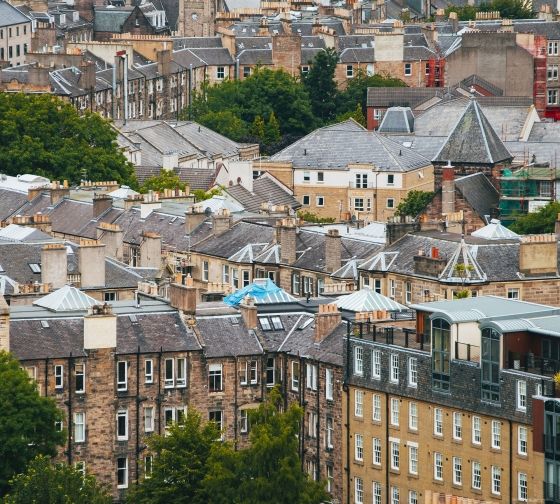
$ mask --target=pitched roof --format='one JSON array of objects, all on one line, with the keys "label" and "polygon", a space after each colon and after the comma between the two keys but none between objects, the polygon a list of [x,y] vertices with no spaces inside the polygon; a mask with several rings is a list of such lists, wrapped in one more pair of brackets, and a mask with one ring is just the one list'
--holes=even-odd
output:
[{"label": "pitched roof", "polygon": [[3,0],[0,0],[0,27],[8,26],[23,23],[29,23],[32,21],[16,8],[9,3]]},{"label": "pitched roof", "polygon": [[99,302],[73,286],[66,285],[61,288],[33,302],[34,306],[39,306],[55,312],[83,311],[99,303]]},{"label": "pitched roof", "polygon": [[499,201],[499,193],[483,172],[461,177],[456,179],[455,182],[456,187],[467,201],[480,217],[484,220],[486,216],[492,215],[492,210],[498,207]]},{"label": "pitched roof", "polygon": [[490,240],[507,239],[520,239],[520,236],[502,225],[498,219],[492,219],[489,224],[473,232],[472,235],[473,236]]},{"label": "pitched roof", "polygon": [[248,212],[259,212],[263,203],[275,205],[287,205],[291,208],[295,209],[300,207],[301,203],[295,199],[290,190],[278,181],[274,180],[270,175],[265,174],[253,181],[253,192],[249,191],[243,185],[239,184],[227,188],[226,192],[242,205]]},{"label": "pitched roof", "polygon": [[472,98],[458,121],[432,162],[445,163],[449,161],[453,164],[470,164],[493,165],[503,161],[511,160],[512,156],[494,130],[476,100]]},{"label": "pitched roof", "polygon": [[365,287],[351,294],[338,297],[335,303],[340,309],[355,312],[367,312],[377,310],[399,311],[408,310],[405,306],[400,304],[393,300],[374,291],[370,287]]},{"label": "pitched roof", "polygon": [[378,129],[379,133],[400,133],[402,134],[413,133],[414,129],[414,116],[410,107],[390,107],[383,116],[382,122]]}]

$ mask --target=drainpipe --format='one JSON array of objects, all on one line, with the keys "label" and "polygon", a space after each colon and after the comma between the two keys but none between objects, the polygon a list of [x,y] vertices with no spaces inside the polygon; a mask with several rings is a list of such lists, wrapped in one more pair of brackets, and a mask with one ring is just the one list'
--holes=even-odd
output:
[{"label": "drainpipe", "polygon": [[[239,369],[238,362],[238,358],[236,355],[235,360],[235,367],[234,390],[234,448],[237,452],[238,448],[238,419],[239,415],[238,406],[238,377]],[[247,377],[249,382],[250,382],[250,377]]]},{"label": "drainpipe", "polygon": [[162,400],[161,393],[161,365],[163,350],[160,346],[160,351],[158,355],[158,384],[157,407],[158,429],[158,434],[161,435],[161,404]]},{"label": "drainpipe", "polygon": [[67,454],[68,464],[71,465],[72,463],[72,431],[73,427],[72,410],[72,371],[74,360],[72,356],[72,352],[70,352],[67,365],[68,369],[68,449]]},{"label": "drainpipe", "polygon": [[350,343],[350,322],[347,323],[346,346],[346,350],[347,360],[345,368],[345,376],[343,385],[343,389],[346,393],[346,420],[345,424],[346,432],[346,469],[345,467],[346,475],[346,492],[347,496],[346,500],[347,504],[351,504],[350,493],[351,488],[350,477],[350,400],[349,385],[348,383],[350,375],[350,352],[351,348]]},{"label": "drainpipe", "polygon": [[140,370],[140,346],[138,346],[136,356],[136,420],[136,458],[135,462],[136,470],[136,475],[135,482],[137,486],[139,482],[139,469],[140,447],[140,436],[139,432],[140,428],[140,419],[139,412],[141,400],[139,394]]},{"label": "drainpipe", "polygon": [[48,369],[49,359],[48,356],[45,360],[45,364],[44,383],[44,396],[47,397],[48,395]]},{"label": "drainpipe", "polygon": [[321,447],[320,436],[320,417],[321,419],[320,410],[320,391],[321,393],[320,384],[320,364],[318,361],[317,364],[318,373],[317,380],[317,393],[316,406],[317,410],[316,433],[316,451],[317,449],[316,460],[317,464],[316,469],[316,480],[320,482],[320,451]]}]

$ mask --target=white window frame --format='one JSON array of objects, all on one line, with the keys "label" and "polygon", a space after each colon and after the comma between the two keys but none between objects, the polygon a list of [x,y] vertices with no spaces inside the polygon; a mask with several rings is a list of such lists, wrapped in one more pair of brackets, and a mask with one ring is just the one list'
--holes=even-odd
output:
[{"label": "white window frame", "polygon": [[523,380],[517,380],[516,387],[516,403],[518,411],[526,412],[527,408],[527,382]]},{"label": "white window frame", "polygon": [[331,416],[327,416],[326,419],[326,448],[329,450],[333,449],[334,445],[333,446],[334,430],[334,418]]},{"label": "white window frame", "polygon": [[390,400],[390,425],[398,427],[399,425],[400,407],[400,403],[398,398],[393,398],[393,396]]},{"label": "white window frame", "polygon": [[306,389],[317,391],[317,379],[318,369],[316,364],[306,363]]},{"label": "white window frame", "polygon": [[217,66],[216,71],[216,78],[217,80],[221,80],[225,79],[225,67],[223,66]]},{"label": "white window frame", "polygon": [[355,460],[359,462],[363,462],[364,450],[363,439],[363,435],[361,434],[356,433],[355,436]]},{"label": "white window frame", "polygon": [[417,360],[418,358],[412,357],[408,357],[408,386],[413,388],[417,388],[418,384]]},{"label": "white window frame", "polygon": [[382,504],[382,490],[381,483],[376,481],[374,481],[372,485],[372,492],[373,504]]},{"label": "white window frame", "polygon": [[376,466],[381,466],[382,462],[381,456],[381,439],[379,438],[373,438],[372,441],[372,464]]},{"label": "white window frame", "polygon": [[363,498],[364,492],[363,482],[362,478],[358,477],[355,477],[355,485],[354,500],[355,504],[363,504],[364,502]]},{"label": "white window frame", "polygon": [[[74,367],[75,393],[80,394],[81,394],[85,393],[86,377],[86,369],[85,363],[78,363],[74,365]],[[82,376],[82,388],[78,388],[77,381],[78,383],[78,376]],[[78,369],[81,368],[80,372],[79,373]]]},{"label": "white window frame", "polygon": [[380,379],[381,377],[381,351],[377,349],[373,349],[371,353],[372,361],[372,367],[371,372],[373,380],[374,379]]},{"label": "white window frame", "polygon": [[491,447],[497,450],[501,449],[501,422],[497,420],[492,420],[491,425]]},{"label": "white window frame", "polygon": [[454,456],[452,460],[453,466],[453,484],[458,486],[462,486],[462,461],[461,457],[456,457]]},{"label": "white window frame", "polygon": [[528,481],[527,474],[522,472],[518,472],[518,502],[528,502]]},{"label": "white window frame", "polygon": [[413,475],[418,475],[418,444],[408,441],[409,454],[409,473]]},{"label": "white window frame", "polygon": [[550,56],[555,56],[559,54],[559,42],[557,41],[548,41],[547,50],[547,54]]},{"label": "white window frame", "polygon": [[381,395],[377,394],[373,394],[372,401],[372,420],[376,422],[381,422],[382,417],[381,416]]},{"label": "white window frame", "polygon": [[409,429],[412,431],[417,431],[418,429],[418,407],[416,402],[410,402],[409,405]]},{"label": "white window frame", "polygon": [[239,423],[240,427],[240,433],[245,434],[249,431],[248,409],[241,409],[240,412],[240,419]]},{"label": "white window frame", "polygon": [[202,261],[202,281],[204,282],[208,282],[209,280],[209,262],[207,261]]},{"label": "white window frame", "polygon": [[462,439],[462,416],[461,412],[453,412],[453,439],[457,441],[463,440]]},{"label": "white window frame", "polygon": [[[128,387],[128,361],[117,361],[117,391],[122,392],[127,391]],[[124,380],[121,374],[124,367]]]},{"label": "white window frame", "polygon": [[396,384],[400,383],[399,382],[399,355],[397,354],[391,354],[390,357],[390,382]]},{"label": "white window frame", "polygon": [[[301,369],[300,362],[298,361],[292,361],[291,364],[291,387],[292,391],[299,391],[301,375]],[[297,366],[297,378],[296,376],[295,369]]]},{"label": "white window frame", "polygon": [[528,456],[528,430],[526,426],[518,426],[518,454],[522,456]]},{"label": "white window frame", "polygon": [[175,386],[178,388],[185,388],[187,385],[187,362],[186,358],[182,357],[177,357],[175,365],[176,375]]},{"label": "white window frame", "polygon": [[75,412],[73,420],[74,420],[74,440],[73,438],[74,443],[81,443],[85,442],[86,438],[86,416],[85,412]]},{"label": "white window frame", "polygon": [[409,498],[408,503],[411,504],[418,504],[418,495],[416,490],[409,490]]},{"label": "white window frame", "polygon": [[[164,388],[173,388],[175,385],[175,360],[172,358],[166,358],[164,361]],[[168,373],[168,363],[171,363],[171,368],[170,373]]]},{"label": "white window frame", "polygon": [[354,374],[359,376],[363,376],[363,347],[359,346],[355,346],[354,349]]},{"label": "white window frame", "polygon": [[153,372],[154,368],[153,365],[153,359],[145,359],[144,363],[144,367],[145,383],[149,384],[153,383]]},{"label": "white window frame", "polygon": [[353,78],[354,76],[354,69],[353,65],[346,65],[346,77],[349,78]]},{"label": "white window frame", "polygon": [[443,410],[440,408],[434,408],[434,428],[433,432],[435,436],[439,436],[439,437],[443,436]]},{"label": "white window frame", "polygon": [[389,442],[390,446],[390,468],[397,471],[400,470],[400,444],[399,440],[393,439]]},{"label": "white window frame", "polygon": [[354,396],[354,400],[355,398],[354,405],[355,405],[354,412],[354,416],[359,418],[363,418],[363,413],[364,395],[364,391],[356,388]]},{"label": "white window frame", "polygon": [[443,481],[443,457],[442,453],[438,452],[434,452],[434,480],[439,481]]},{"label": "white window frame", "polygon": [[55,383],[55,389],[62,389],[64,386],[64,366],[62,365],[55,365],[54,367]]},{"label": "white window frame", "polygon": [[[128,440],[129,431],[128,420],[128,409],[117,410],[116,418],[117,426],[116,432],[117,440],[122,441]],[[124,417],[124,433],[119,433],[120,419]]]},{"label": "white window frame", "polygon": [[472,419],[472,444],[476,445],[480,445],[482,441],[481,430],[481,418],[477,416],[473,416]]},{"label": "white window frame", "polygon": [[472,461],[471,466],[471,473],[472,475],[471,480],[471,484],[472,488],[477,490],[481,490],[482,486],[482,482],[481,463],[478,461]]},{"label": "white window frame", "polygon": [[324,207],[325,203],[325,197],[321,195],[317,195],[316,198],[316,206],[319,207]]},{"label": "white window frame", "polygon": [[404,63],[404,76],[412,76],[412,64],[410,63]]},{"label": "white window frame", "polygon": [[400,502],[400,491],[398,487],[394,486],[392,486],[391,489],[391,504],[399,504]]},{"label": "white window frame", "polygon": [[[128,488],[128,458],[126,457],[118,457],[117,460],[117,488]],[[118,483],[119,479],[118,475],[119,475],[120,471],[124,471],[124,475],[123,482],[120,484]],[[124,467],[120,466],[119,467],[119,462],[124,460]]]},{"label": "white window frame", "polygon": [[215,377],[220,376],[220,388],[218,389],[210,390],[210,386],[208,389],[210,393],[218,393],[224,391],[224,386],[223,367],[221,363],[218,364],[214,363],[213,364],[209,364],[208,369],[208,384],[210,385],[210,378],[211,376]]},{"label": "white window frame", "polygon": [[326,368],[325,373],[325,396],[326,400],[331,401],[334,399],[334,372],[331,368]]},{"label": "white window frame", "polygon": [[[155,423],[154,412],[155,410],[153,406],[146,406],[148,407],[144,407],[144,432],[148,433],[149,432],[153,432],[155,427]],[[150,414],[146,413],[150,410]]]},{"label": "white window frame", "polygon": [[491,493],[494,495],[501,495],[501,469],[497,466],[492,465],[491,468]]}]

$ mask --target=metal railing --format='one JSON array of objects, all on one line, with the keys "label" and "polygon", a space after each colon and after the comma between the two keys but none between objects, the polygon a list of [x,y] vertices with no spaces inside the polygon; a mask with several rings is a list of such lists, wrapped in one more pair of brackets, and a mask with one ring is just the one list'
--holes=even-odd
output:
[{"label": "metal railing", "polygon": [[474,362],[480,362],[480,346],[470,344],[455,342],[455,359],[464,360]]},{"label": "metal railing", "polygon": [[510,353],[508,361],[508,368],[546,376],[552,376],[560,371],[560,361],[548,358],[540,357],[530,353],[523,355],[513,355]]},{"label": "metal railing", "polygon": [[370,322],[355,323],[352,330],[352,335],[357,338],[364,339],[375,342],[426,351],[430,351],[430,339],[429,335],[419,334],[413,329],[404,328],[395,326],[386,326],[384,325],[380,327]]}]

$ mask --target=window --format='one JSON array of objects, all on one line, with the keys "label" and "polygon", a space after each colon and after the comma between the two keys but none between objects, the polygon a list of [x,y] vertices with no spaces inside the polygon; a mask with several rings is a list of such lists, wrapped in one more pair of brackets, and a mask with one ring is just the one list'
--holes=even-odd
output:
[{"label": "window", "polygon": [[409,473],[414,475],[418,475],[418,446],[408,441],[409,457]]},{"label": "window", "polygon": [[527,455],[527,428],[523,426],[519,426],[518,429],[518,454],[521,455]]},{"label": "window", "polygon": [[508,288],[507,291],[507,298],[510,299],[519,299],[519,289],[517,288]]},{"label": "window", "polygon": [[317,173],[317,181],[320,182],[324,182],[324,172],[320,171],[318,172]]},{"label": "window", "polygon": [[209,411],[209,421],[210,421],[214,422],[219,430],[222,431],[223,426],[222,425],[223,418],[222,417],[222,411],[220,410]]},{"label": "window", "polygon": [[105,302],[109,302],[116,301],[117,299],[117,293],[115,292],[105,292],[104,295],[104,300]]},{"label": "window", "polygon": [[59,420],[55,422],[55,429],[57,432],[61,432],[63,429],[64,428],[63,421]]},{"label": "window", "polygon": [[547,80],[551,81],[552,80],[558,80],[558,65],[548,65],[547,70]]},{"label": "window", "polygon": [[501,491],[501,472],[500,468],[496,466],[492,466],[491,470],[492,480],[492,493],[496,495],[500,495]]},{"label": "window", "polygon": [[453,484],[456,485],[462,485],[462,459],[459,457],[453,457]]},{"label": "window", "polygon": [[396,284],[395,280],[391,279],[390,278],[389,285],[390,297],[394,299],[396,295]]},{"label": "window", "polygon": [[321,207],[323,207],[325,201],[324,196],[317,196],[316,199],[316,206]]},{"label": "window", "polygon": [[417,381],[417,358],[409,357],[408,362],[408,386],[411,387],[417,387],[418,382]]},{"label": "window", "polygon": [[353,78],[354,74],[354,70],[353,65],[346,65],[346,74],[347,78]]},{"label": "window", "polygon": [[411,76],[412,74],[412,67],[411,63],[405,63],[404,66],[404,75],[407,76]]},{"label": "window", "polygon": [[149,406],[151,407],[145,407],[144,410],[144,428],[145,432],[153,432],[154,430],[154,407]]},{"label": "window", "polygon": [[381,420],[381,397],[378,393],[373,395],[372,420],[380,422]]},{"label": "window", "polygon": [[202,281],[207,282],[208,282],[209,278],[209,262],[207,261],[203,261],[202,264]]},{"label": "window", "polygon": [[480,462],[476,461],[472,461],[472,488],[480,490],[481,488],[481,466]]},{"label": "window", "polygon": [[434,435],[441,436],[443,435],[443,413],[441,408],[435,408],[434,411]]},{"label": "window", "polygon": [[528,493],[527,474],[525,473],[520,473],[522,472],[518,473],[518,500],[522,502],[527,502],[528,500]]},{"label": "window", "polygon": [[357,346],[355,347],[354,348],[354,374],[359,375],[363,375],[363,349],[361,346]]},{"label": "window", "polygon": [[153,467],[153,460],[152,455],[148,455],[144,457],[144,477],[145,479],[149,479],[152,475]]},{"label": "window", "polygon": [[386,202],[386,206],[388,209],[392,209],[395,208],[395,202],[394,198],[387,198]]},{"label": "window", "polygon": [[310,176],[310,172],[308,171],[304,171],[303,174],[303,181],[305,182],[309,182],[311,177]]},{"label": "window", "polygon": [[55,381],[55,389],[59,389],[63,388],[63,365],[55,365],[54,367]]},{"label": "window", "polygon": [[145,383],[153,383],[153,360],[151,359],[146,359],[144,363],[145,371]]},{"label": "window", "polygon": [[409,403],[409,429],[414,431],[418,430],[418,413],[417,404],[413,402]]},{"label": "window", "polygon": [[237,289],[239,286],[238,269],[236,268],[231,268],[232,283],[233,284],[231,285]]},{"label": "window", "polygon": [[355,477],[355,504],[363,504],[363,481],[360,477]]},{"label": "window", "polygon": [[128,440],[128,410],[121,410],[117,412],[117,440]]},{"label": "window", "polygon": [[248,270],[243,270],[242,273],[242,277],[243,287],[245,287],[249,285],[250,283],[250,271]]},{"label": "window", "polygon": [[434,479],[439,481],[443,480],[443,456],[441,453],[435,452],[434,455]]},{"label": "window", "polygon": [[267,387],[272,387],[274,386],[276,381],[275,378],[275,358],[273,357],[268,357],[267,359],[266,370],[266,383]]},{"label": "window", "polygon": [[356,184],[356,188],[367,188],[368,186],[368,174],[366,173],[357,173],[355,176]]},{"label": "window", "polygon": [[327,488],[327,492],[332,493],[334,489],[334,469],[332,465],[330,464],[326,464],[326,470]]},{"label": "window", "polygon": [[222,391],[222,364],[209,364],[209,392],[217,392]]},{"label": "window", "polygon": [[302,205],[307,206],[311,205],[310,204],[310,196],[308,195],[303,195],[302,200]]},{"label": "window", "polygon": [[306,368],[306,388],[312,390],[317,390],[317,365],[307,363]]},{"label": "window", "polygon": [[559,43],[558,41],[549,41],[548,44],[548,55],[553,56],[558,55],[558,51]]},{"label": "window", "polygon": [[491,426],[492,437],[491,438],[491,444],[492,448],[496,449],[500,449],[501,445],[501,425],[500,421],[493,420]]},{"label": "window", "polygon": [[400,495],[399,488],[397,487],[392,486],[391,489],[391,504],[399,504],[400,500]]},{"label": "window", "polygon": [[390,412],[391,414],[390,421],[391,425],[396,426],[400,425],[399,424],[399,408],[400,406],[399,399],[395,398],[391,398],[391,408]]},{"label": "window", "polygon": [[258,364],[257,360],[250,360],[246,361],[242,367],[241,374],[241,378],[240,382],[242,385],[246,385],[249,383],[254,384],[258,384]]},{"label": "window", "polygon": [[453,439],[457,440],[461,440],[462,438],[462,416],[460,412],[453,412]]},{"label": "window", "polygon": [[175,409],[171,407],[169,408],[164,408],[164,426],[166,430],[176,421],[175,410]]},{"label": "window", "polygon": [[355,416],[358,417],[363,417],[363,404],[364,392],[361,390],[355,390]]},{"label": "window", "polygon": [[373,459],[372,461],[374,465],[380,466],[381,464],[381,439],[379,438],[373,438],[372,444],[373,454]]},{"label": "window", "polygon": [[272,330],[272,327],[270,321],[268,317],[259,317],[259,322],[263,331],[268,331]]},{"label": "window", "polygon": [[356,211],[363,211],[364,209],[364,199],[362,198],[354,198],[354,204],[353,204],[355,212]]},{"label": "window", "polygon": [[519,380],[517,383],[517,409],[521,411],[526,411],[527,401],[527,389],[526,382]]},{"label": "window", "polygon": [[373,486],[372,490],[373,496],[373,504],[382,504],[382,494],[381,483],[377,482],[373,482]]},{"label": "window", "polygon": [[327,415],[326,420],[326,448],[328,449],[332,449],[333,447],[334,425],[333,418]]},{"label": "window", "polygon": [[409,493],[409,504],[418,504],[418,496],[417,491],[414,490],[410,490]]},{"label": "window", "polygon": [[240,432],[243,433],[247,433],[248,431],[248,410],[244,409],[246,410],[240,410]]},{"label": "window", "polygon": [[551,89],[547,90],[547,104],[550,105],[557,105],[558,103],[558,90],[554,89]]},{"label": "window", "polygon": [[297,361],[292,361],[291,386],[292,390],[295,391],[299,391],[300,375],[300,363]]},{"label": "window", "polygon": [[552,185],[551,181],[545,181],[540,181],[539,184],[539,195],[542,197],[551,197],[552,195]]},{"label": "window", "polygon": [[117,364],[117,391],[127,391],[127,379],[128,363],[125,361],[118,361]]},{"label": "window", "polygon": [[382,292],[381,279],[377,278],[373,280],[374,286],[374,291],[379,294],[383,293]]},{"label": "window", "polygon": [[174,385],[174,359],[172,358],[167,358],[169,359],[165,359],[165,366],[164,387],[167,388],[172,388]]},{"label": "window", "polygon": [[75,470],[80,473],[82,478],[85,478],[86,474],[86,469],[85,462],[83,461],[77,461],[74,466]]},{"label": "window", "polygon": [[355,460],[359,461],[363,461],[363,435],[359,434],[355,434]]},{"label": "window", "polygon": [[472,443],[478,445],[482,444],[481,443],[481,421],[480,417],[474,416],[472,418]]},{"label": "window", "polygon": [[75,364],[75,393],[85,393],[85,364],[81,364]]},{"label": "window", "polygon": [[79,412],[74,414],[74,442],[77,443],[85,442],[85,413]]},{"label": "window", "polygon": [[216,78],[221,80],[225,78],[225,67],[221,66],[218,66],[216,70]]},{"label": "window", "polygon": [[450,326],[448,322],[442,319],[435,319],[432,323],[432,338],[433,342],[432,357],[432,384],[434,389],[441,391],[449,391],[450,385]]},{"label": "window", "polygon": [[118,457],[117,460],[117,488],[128,488],[128,461],[126,457]]},{"label": "window", "polygon": [[387,185],[394,185],[395,181],[395,177],[394,174],[388,174],[387,177]]},{"label": "window", "polygon": [[325,379],[325,398],[328,400],[333,400],[334,386],[334,377],[333,370],[331,369],[326,369],[325,374],[326,372]]},{"label": "window", "polygon": [[251,67],[245,66],[243,68],[243,77],[249,77],[251,74]]},{"label": "window", "polygon": [[391,354],[390,360],[391,364],[390,377],[390,381],[393,383],[398,383],[399,381],[399,356],[396,354]]},{"label": "window", "polygon": [[307,65],[303,65],[301,68],[301,73],[303,74],[307,74],[309,71],[309,66]]},{"label": "window", "polygon": [[295,294],[299,294],[300,290],[300,278],[299,274],[295,273],[292,276],[292,292]]},{"label": "window", "polygon": [[391,459],[391,469],[395,470],[399,470],[400,466],[400,462],[399,443],[398,441],[390,441]]},{"label": "window", "polygon": [[186,387],[187,365],[186,358],[176,358],[176,387]]},{"label": "window", "polygon": [[226,284],[229,284],[230,280],[230,269],[229,265],[223,265],[222,268],[222,282]]},{"label": "window", "polygon": [[381,351],[379,350],[372,350],[371,356],[372,358],[372,368],[371,370],[372,378],[376,379],[380,379],[381,375]]}]

